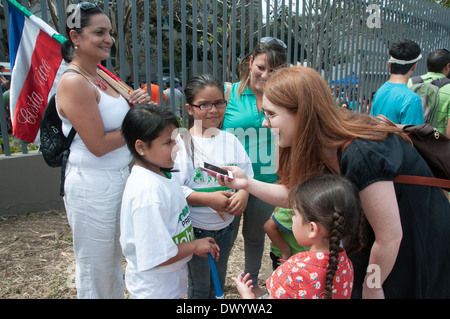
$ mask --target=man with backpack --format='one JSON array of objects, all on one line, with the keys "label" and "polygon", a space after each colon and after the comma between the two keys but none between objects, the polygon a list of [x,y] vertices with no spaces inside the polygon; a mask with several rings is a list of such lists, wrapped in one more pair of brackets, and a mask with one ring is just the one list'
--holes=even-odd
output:
[{"label": "man with backpack", "polygon": [[427,61],[427,65],[428,73],[420,76],[412,77],[408,82],[408,87],[421,96],[423,103],[427,103],[428,110],[428,114],[425,121],[436,127],[439,132],[448,136],[450,136],[450,79],[447,78],[450,72],[450,52],[445,49],[439,49],[429,54]]}]

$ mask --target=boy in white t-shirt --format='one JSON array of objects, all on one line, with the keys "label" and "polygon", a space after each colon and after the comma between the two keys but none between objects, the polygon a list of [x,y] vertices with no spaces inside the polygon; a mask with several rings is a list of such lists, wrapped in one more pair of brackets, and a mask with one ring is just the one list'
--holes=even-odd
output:
[{"label": "boy in white t-shirt", "polygon": [[172,171],[176,149],[176,142],[171,138],[178,127],[178,122],[171,112],[158,106],[140,105],[130,109],[123,122],[122,131],[128,147],[136,160],[136,164],[132,169],[124,191],[121,210],[121,235],[120,240],[123,253],[127,261],[125,279],[127,289],[132,298],[181,298],[187,293],[187,263],[195,253],[205,258],[210,252],[217,261],[219,248],[213,238],[194,239],[189,209],[176,172]]}]

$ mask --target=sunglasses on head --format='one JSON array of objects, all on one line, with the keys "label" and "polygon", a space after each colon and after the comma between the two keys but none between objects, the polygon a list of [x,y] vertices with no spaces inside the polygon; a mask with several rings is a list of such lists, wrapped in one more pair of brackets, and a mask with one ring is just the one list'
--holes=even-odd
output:
[{"label": "sunglasses on head", "polygon": [[260,39],[260,43],[268,43],[274,41],[276,42],[284,48],[286,49],[287,47],[287,45],[282,41],[276,38],[272,37],[264,37]]},{"label": "sunglasses on head", "polygon": [[85,1],[87,2],[81,2],[77,4],[77,7],[83,10],[87,10],[97,7],[94,3],[89,2]]}]

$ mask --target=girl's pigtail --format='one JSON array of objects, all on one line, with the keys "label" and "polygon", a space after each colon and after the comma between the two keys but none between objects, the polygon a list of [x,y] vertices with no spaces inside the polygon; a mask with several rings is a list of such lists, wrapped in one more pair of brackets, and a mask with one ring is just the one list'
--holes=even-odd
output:
[{"label": "girl's pigtail", "polygon": [[332,216],[333,222],[333,227],[330,232],[330,245],[329,262],[327,270],[326,278],[326,282],[324,294],[324,299],[332,299],[333,282],[335,274],[337,270],[339,262],[339,258],[340,244],[344,230],[344,226],[345,220],[341,213],[335,211]]}]

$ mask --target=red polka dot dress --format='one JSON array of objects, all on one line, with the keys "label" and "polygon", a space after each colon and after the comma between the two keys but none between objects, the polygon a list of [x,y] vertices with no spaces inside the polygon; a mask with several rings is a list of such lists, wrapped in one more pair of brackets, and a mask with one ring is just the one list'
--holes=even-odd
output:
[{"label": "red polka dot dress", "polygon": [[[299,252],[276,269],[266,283],[267,288],[272,298],[279,299],[321,299],[325,290],[326,276],[329,254],[317,251]],[[341,248],[339,255],[339,261],[338,268],[334,277],[332,296],[333,299],[350,299],[353,285],[353,269],[351,261],[347,257],[345,250]]]}]

